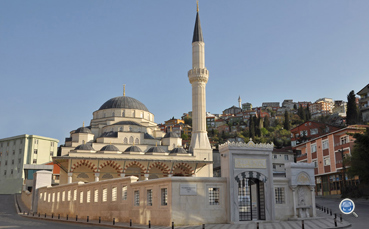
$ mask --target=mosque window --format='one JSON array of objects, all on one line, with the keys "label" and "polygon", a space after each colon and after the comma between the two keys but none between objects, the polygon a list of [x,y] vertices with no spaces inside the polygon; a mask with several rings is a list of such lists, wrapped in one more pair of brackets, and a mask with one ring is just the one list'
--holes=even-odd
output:
[{"label": "mosque window", "polygon": [[73,201],[76,201],[77,199],[77,191],[75,188],[73,195]]},{"label": "mosque window", "polygon": [[112,116],[114,117],[115,116],[115,112],[112,112]]},{"label": "mosque window", "polygon": [[117,187],[113,187],[112,190],[112,197],[111,197],[113,202],[116,201],[117,201]]},{"label": "mosque window", "polygon": [[125,117],[125,111],[122,112],[122,117]]},{"label": "mosque window", "polygon": [[150,190],[147,190],[147,204],[148,206],[152,206],[152,192],[153,194],[152,189],[148,189]]},{"label": "mosque window", "polygon": [[57,192],[57,202],[61,201],[60,200],[60,192]]},{"label": "mosque window", "polygon": [[132,144],[133,142],[133,137],[131,136],[129,140],[129,143]]},{"label": "mosque window", "polygon": [[103,115],[104,119],[106,116],[105,112]]},{"label": "mosque window", "polygon": [[81,191],[80,194],[80,202],[82,205],[83,201],[83,191]]},{"label": "mosque window", "polygon": [[100,190],[96,189],[95,188],[94,195],[94,202],[98,202],[98,191]]},{"label": "mosque window", "polygon": [[123,127],[120,127],[119,131],[122,132],[123,132]]},{"label": "mosque window", "polygon": [[219,205],[220,192],[220,188],[210,188],[208,189],[209,199],[209,204],[212,205]]},{"label": "mosque window", "polygon": [[144,116],[143,112],[141,112],[141,118],[145,117]]},{"label": "mosque window", "polygon": [[276,204],[285,204],[285,196],[284,187],[276,187],[275,190],[275,196]]},{"label": "mosque window", "polygon": [[124,140],[124,144],[128,144],[128,140],[125,136]]},{"label": "mosque window", "polygon": [[162,188],[161,191],[161,204],[162,206],[166,206],[167,205],[167,201],[168,197],[167,188]]},{"label": "mosque window", "polygon": [[135,144],[139,144],[139,139],[137,137],[135,140]]},{"label": "mosque window", "polygon": [[85,144],[85,140],[82,140],[82,144]]},{"label": "mosque window", "polygon": [[88,190],[86,196],[86,202],[89,203],[91,202],[91,192],[92,191]]},{"label": "mosque window", "polygon": [[135,190],[137,191],[134,191],[134,206],[139,206],[140,202],[139,197],[139,190]]},{"label": "mosque window", "polygon": [[64,203],[65,199],[65,191],[63,191],[62,194],[62,200]]},{"label": "mosque window", "polygon": [[107,188],[105,188],[104,187],[103,192],[102,196],[103,194],[102,201],[105,202],[107,201]]},{"label": "mosque window", "polygon": [[55,193],[52,193],[52,202],[55,202]]},{"label": "mosque window", "polygon": [[33,162],[33,164],[37,164],[37,159],[34,159]]},{"label": "mosque window", "polygon": [[123,186],[122,189],[122,200],[127,200],[127,186]]},{"label": "mosque window", "polygon": [[68,193],[68,201],[72,200],[71,199],[71,190],[69,190]]}]

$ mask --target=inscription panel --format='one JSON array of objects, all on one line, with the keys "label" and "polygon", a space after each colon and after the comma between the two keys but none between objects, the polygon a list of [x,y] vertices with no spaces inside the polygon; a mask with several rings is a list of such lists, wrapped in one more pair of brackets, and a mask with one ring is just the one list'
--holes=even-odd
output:
[{"label": "inscription panel", "polygon": [[266,159],[244,159],[236,158],[235,161],[235,168],[266,168]]}]

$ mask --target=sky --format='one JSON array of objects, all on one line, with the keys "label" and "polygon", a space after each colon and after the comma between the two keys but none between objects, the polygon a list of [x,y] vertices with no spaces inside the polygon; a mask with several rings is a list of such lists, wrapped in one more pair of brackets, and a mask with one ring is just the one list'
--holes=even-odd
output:
[{"label": "sky", "polygon": [[[192,109],[191,88],[187,74],[191,68],[192,48],[191,44],[196,14],[196,1],[150,0],[131,1],[125,0],[14,0],[10,1],[0,0],[0,139],[23,134],[37,135],[59,139],[62,145],[70,131],[81,127],[83,122],[89,124],[93,113],[105,102],[111,98],[123,95],[123,84],[126,84],[126,95],[142,102],[155,117],[155,123],[161,123],[173,117],[178,118]],[[265,0],[261,1],[247,0],[199,0],[200,18],[205,44],[206,67],[209,71],[209,80],[207,84],[207,112],[220,113],[225,109],[237,104],[240,95],[243,103],[250,102],[255,108],[265,102],[283,102],[284,98],[296,101],[313,101],[324,97],[347,101],[347,95],[352,89],[356,93],[369,83],[369,0],[311,0],[307,1],[281,0]]]}]

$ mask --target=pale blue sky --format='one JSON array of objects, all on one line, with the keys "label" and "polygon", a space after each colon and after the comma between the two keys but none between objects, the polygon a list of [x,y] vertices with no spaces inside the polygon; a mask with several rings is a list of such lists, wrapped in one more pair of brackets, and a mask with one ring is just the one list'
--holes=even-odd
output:
[{"label": "pale blue sky", "polygon": [[[23,134],[32,134],[56,138],[63,144],[70,131],[81,126],[84,120],[88,125],[94,111],[110,98],[122,95],[122,84],[126,84],[126,95],[138,99],[155,115],[155,122],[160,123],[174,116],[178,118],[184,113],[191,110],[191,87],[186,74],[191,67],[191,44],[196,12],[196,1],[150,0],[131,1],[85,0],[42,1],[16,0],[8,1],[0,0],[0,108],[0,138]],[[260,106],[262,102],[282,102],[285,98],[297,101],[314,101],[322,96],[344,101],[351,90],[358,91],[369,82],[369,1],[327,0],[291,1],[217,0],[200,0],[200,16],[206,48],[206,66],[210,73],[207,89],[207,111],[220,114],[224,109],[236,104],[239,94],[244,102],[250,102],[255,106]]]}]

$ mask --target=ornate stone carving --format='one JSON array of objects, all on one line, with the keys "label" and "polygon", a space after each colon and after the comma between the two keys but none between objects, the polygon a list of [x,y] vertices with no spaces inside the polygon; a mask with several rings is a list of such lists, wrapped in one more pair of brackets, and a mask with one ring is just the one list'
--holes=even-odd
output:
[{"label": "ornate stone carving", "polygon": [[261,143],[257,144],[252,141],[252,139],[249,139],[251,140],[247,143],[237,142],[231,142],[229,141],[223,144],[219,145],[219,149],[225,148],[227,147],[231,147],[248,148],[252,149],[259,148],[272,149],[274,148],[274,144],[272,142],[271,144],[267,143]]}]

